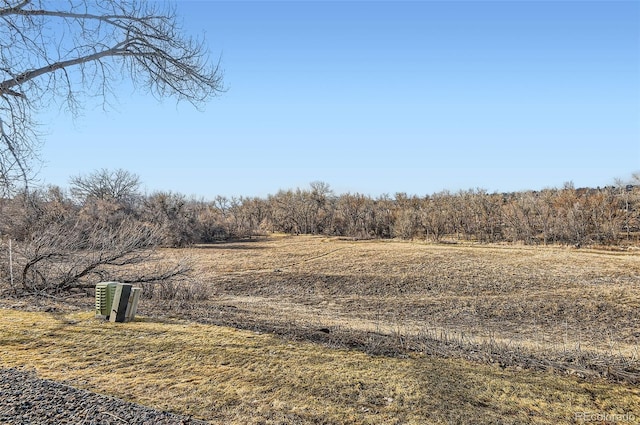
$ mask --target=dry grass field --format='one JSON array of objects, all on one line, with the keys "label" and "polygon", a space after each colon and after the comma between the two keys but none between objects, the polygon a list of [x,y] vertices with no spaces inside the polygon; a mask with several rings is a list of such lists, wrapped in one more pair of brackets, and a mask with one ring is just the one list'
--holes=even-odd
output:
[{"label": "dry grass field", "polygon": [[640,389],[634,386],[602,381],[587,381],[546,372],[508,369],[461,360],[415,355],[404,358],[368,355],[360,351],[330,348],[315,343],[288,341],[271,335],[179,320],[160,320],[146,316],[132,323],[116,324],[93,318],[91,313],[28,312],[4,309],[0,323],[0,367],[19,366],[35,369],[40,376],[160,409],[186,414],[220,424],[559,424],[585,423],[582,415],[608,415],[630,423],[640,416]]},{"label": "dry grass field", "polygon": [[620,415],[618,423],[632,423],[640,417],[639,363],[640,321],[640,252],[498,245],[449,244],[391,241],[360,241],[308,236],[274,236],[262,239],[164,251],[166,258],[190,256],[201,285],[191,288],[189,296],[208,295],[208,300],[142,300],[137,322],[116,325],[91,318],[91,298],[75,300],[75,309],[61,303],[54,312],[25,312],[26,301],[5,300],[0,323],[0,366],[34,367],[40,375],[92,390],[219,423],[256,424],[313,423],[323,424],[586,423],[580,413]]},{"label": "dry grass field", "polygon": [[[583,376],[597,370],[600,375],[620,371],[620,379],[637,380],[640,337],[640,251],[609,251],[553,247],[439,244],[393,241],[358,241],[306,236],[284,237],[211,245],[186,250],[196,263],[198,277],[209,286],[210,301],[188,306],[187,311],[172,303],[175,314],[204,322],[272,332],[343,346],[357,346],[375,354],[407,349],[448,355],[461,349],[468,355],[490,357],[494,351],[506,365],[524,363],[546,367],[556,365]],[[166,255],[185,255],[185,250],[173,251]]]}]

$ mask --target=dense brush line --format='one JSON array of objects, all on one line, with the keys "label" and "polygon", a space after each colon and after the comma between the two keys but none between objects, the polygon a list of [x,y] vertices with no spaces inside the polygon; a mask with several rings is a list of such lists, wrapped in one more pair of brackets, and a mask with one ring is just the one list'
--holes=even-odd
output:
[{"label": "dense brush line", "polygon": [[558,189],[509,193],[491,193],[478,189],[453,193],[445,191],[422,197],[399,193],[392,196],[372,197],[356,193],[334,195],[326,183],[312,183],[310,189],[282,190],[265,198],[249,197],[217,197],[212,201],[199,200],[170,192],[157,192],[150,195],[140,195],[137,181],[128,192],[117,196],[101,192],[99,197],[87,191],[82,197],[68,195],[60,188],[54,187],[4,200],[0,203],[3,219],[0,223],[0,234],[18,241],[28,239],[33,232],[53,224],[76,229],[100,225],[117,227],[124,221],[133,221],[158,230],[159,243],[163,246],[181,246],[257,236],[270,232],[280,232],[292,234],[317,234],[358,238],[383,238],[422,239],[434,241],[461,240],[534,244],[607,245],[636,244],[640,237],[640,185],[631,185],[590,189],[576,189],[571,184]]}]

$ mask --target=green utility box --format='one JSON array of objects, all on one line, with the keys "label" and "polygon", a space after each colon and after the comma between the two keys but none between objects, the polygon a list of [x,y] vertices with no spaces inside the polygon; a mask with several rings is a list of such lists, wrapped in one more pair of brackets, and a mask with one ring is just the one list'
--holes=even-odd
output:
[{"label": "green utility box", "polygon": [[130,294],[125,313],[125,322],[128,322],[134,320],[137,309],[138,303],[142,292],[142,288],[135,287],[131,289],[131,294]]},{"label": "green utility box", "polygon": [[141,288],[135,288],[128,284],[123,284],[115,282],[103,282],[96,285],[96,312],[95,317],[107,319],[113,322],[125,322],[132,321],[135,317],[138,303],[142,290]]},{"label": "green utility box", "polygon": [[116,291],[117,282],[101,282],[96,285],[95,304],[95,317],[98,318],[108,319],[111,313],[113,299]]}]

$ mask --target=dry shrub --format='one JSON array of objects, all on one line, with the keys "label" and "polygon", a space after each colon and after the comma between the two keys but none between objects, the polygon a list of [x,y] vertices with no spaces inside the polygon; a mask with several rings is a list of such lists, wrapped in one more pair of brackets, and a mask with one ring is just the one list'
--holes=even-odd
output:
[{"label": "dry shrub", "polygon": [[149,283],[142,283],[143,292],[143,296],[148,299],[157,300],[199,301],[205,301],[209,299],[210,294],[205,284],[199,280],[189,280],[179,281],[165,281]]}]

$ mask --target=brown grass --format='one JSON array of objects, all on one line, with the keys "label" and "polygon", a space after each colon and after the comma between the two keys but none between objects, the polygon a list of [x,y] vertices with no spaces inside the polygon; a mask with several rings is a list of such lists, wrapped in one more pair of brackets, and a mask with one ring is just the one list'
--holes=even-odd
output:
[{"label": "brown grass", "polygon": [[[624,382],[639,381],[640,303],[640,252],[498,245],[426,244],[418,242],[341,240],[337,238],[280,236],[256,240],[163,251],[166,258],[189,256],[195,260],[197,277],[202,283],[197,297],[186,296],[170,301],[143,300],[140,306],[143,321],[116,326],[90,319],[91,298],[73,298],[79,313],[51,314],[3,310],[0,325],[0,364],[33,366],[44,376],[158,407],[226,423],[576,423],[575,412],[631,414],[640,418],[640,391]],[[30,305],[24,300],[6,300],[1,305],[40,310],[57,305],[49,299]],[[210,298],[198,301],[204,290]],[[72,311],[66,303],[58,311]],[[265,332],[287,337],[267,336]]]},{"label": "brown grass", "polygon": [[[208,303],[185,304],[186,310],[173,303],[169,313],[205,322],[300,336],[336,344],[345,339],[355,340],[353,346],[373,335],[386,335],[396,339],[399,345],[442,340],[474,350],[481,347],[511,351],[548,362],[541,364],[581,363],[583,371],[591,368],[603,376],[613,366],[623,374],[630,371],[632,381],[640,377],[638,367],[640,335],[640,251],[617,252],[557,247],[536,247],[501,245],[442,245],[394,241],[356,241],[309,236],[281,237],[251,241],[211,245],[185,250],[196,260],[198,276],[210,286],[211,299]],[[165,255],[183,255],[185,251],[168,250]],[[317,333],[318,328],[332,333],[327,337]]]},{"label": "brown grass", "polygon": [[543,372],[518,371],[452,359],[413,355],[403,359],[367,355],[358,351],[326,348],[312,343],[287,341],[270,335],[178,320],[159,320],[147,317],[125,324],[115,324],[91,318],[91,313],[45,313],[2,309],[0,325],[0,366],[22,366],[36,369],[41,376],[159,408],[191,415],[216,423],[249,424],[321,423],[326,424],[412,424],[489,423],[520,424],[525,423],[558,424],[582,423],[576,417],[580,412],[640,416],[640,390],[635,387],[601,381],[587,382]]}]

